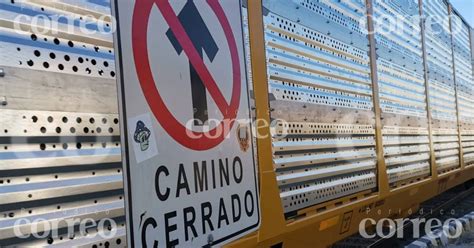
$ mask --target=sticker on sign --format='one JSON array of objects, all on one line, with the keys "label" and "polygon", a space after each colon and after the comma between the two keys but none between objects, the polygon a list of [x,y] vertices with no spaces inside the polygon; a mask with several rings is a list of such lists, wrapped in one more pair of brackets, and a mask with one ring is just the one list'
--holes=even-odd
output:
[{"label": "sticker on sign", "polygon": [[117,20],[116,49],[120,75],[119,83],[124,151],[124,162],[128,243],[130,247],[182,247],[221,246],[258,229],[260,215],[256,168],[250,114],[250,104],[244,50],[242,15],[240,1],[139,0],[129,1],[115,0],[113,4],[114,14]]}]

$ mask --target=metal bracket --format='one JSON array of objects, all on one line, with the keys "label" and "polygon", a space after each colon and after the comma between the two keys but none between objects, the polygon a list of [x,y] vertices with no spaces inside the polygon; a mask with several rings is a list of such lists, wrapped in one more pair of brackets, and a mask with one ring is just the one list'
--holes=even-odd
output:
[{"label": "metal bracket", "polygon": [[0,77],[4,77],[5,76],[5,72],[3,68],[0,68]]}]

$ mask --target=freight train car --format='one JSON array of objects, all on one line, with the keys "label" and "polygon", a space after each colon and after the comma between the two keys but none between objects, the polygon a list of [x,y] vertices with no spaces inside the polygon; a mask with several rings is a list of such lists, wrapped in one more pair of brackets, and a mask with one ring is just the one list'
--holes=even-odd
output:
[{"label": "freight train car", "polygon": [[[421,203],[451,188],[474,178],[474,86],[473,75],[474,31],[447,1],[441,0],[242,0],[243,25],[248,71],[255,110],[254,117],[275,125],[256,128],[262,138],[256,140],[261,221],[257,231],[231,243],[228,247],[326,247],[359,231],[359,224],[365,219],[400,218],[416,212]],[[120,134],[117,100],[115,57],[112,20],[109,0],[0,1],[0,246],[17,245],[72,247],[123,247],[127,245],[124,212]],[[84,236],[79,231],[80,222],[70,223],[64,219],[87,219],[95,222]],[[112,233],[108,238],[93,236],[103,227]],[[35,220],[39,221],[41,229],[32,228]],[[74,228],[73,235],[67,228]]]}]

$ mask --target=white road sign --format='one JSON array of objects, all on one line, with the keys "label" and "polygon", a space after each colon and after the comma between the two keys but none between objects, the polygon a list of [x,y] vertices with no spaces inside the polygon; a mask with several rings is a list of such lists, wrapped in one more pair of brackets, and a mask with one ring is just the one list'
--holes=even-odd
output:
[{"label": "white road sign", "polygon": [[124,164],[128,236],[130,247],[183,247],[220,246],[257,229],[260,224],[256,169],[250,119],[249,99],[243,39],[241,6],[239,1],[133,0],[115,0],[114,7],[118,30],[116,37],[117,63],[120,67],[120,97],[124,152]]}]

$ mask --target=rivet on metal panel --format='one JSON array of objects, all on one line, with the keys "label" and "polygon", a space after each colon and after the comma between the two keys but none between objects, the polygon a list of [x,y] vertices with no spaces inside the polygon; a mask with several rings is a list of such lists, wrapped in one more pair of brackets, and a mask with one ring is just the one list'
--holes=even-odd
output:
[{"label": "rivet on metal panel", "polygon": [[6,106],[8,104],[7,101],[6,97],[4,96],[0,96],[0,105],[2,106]]},{"label": "rivet on metal panel", "polygon": [[5,72],[3,68],[0,68],[0,77],[4,77],[5,76]]},{"label": "rivet on metal panel", "polygon": [[208,234],[207,241],[208,239],[208,244],[211,245],[212,245],[213,241],[214,243],[214,238],[212,234],[210,234],[209,236]]}]

